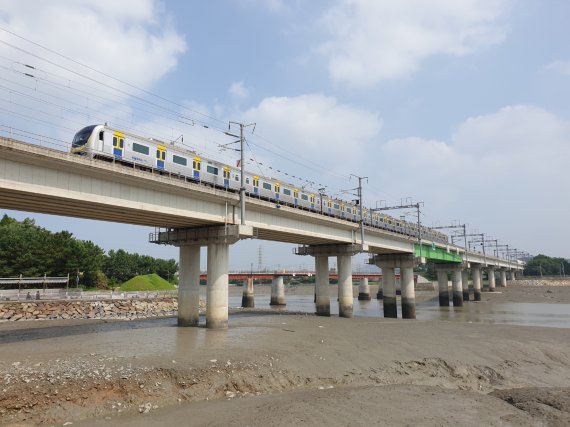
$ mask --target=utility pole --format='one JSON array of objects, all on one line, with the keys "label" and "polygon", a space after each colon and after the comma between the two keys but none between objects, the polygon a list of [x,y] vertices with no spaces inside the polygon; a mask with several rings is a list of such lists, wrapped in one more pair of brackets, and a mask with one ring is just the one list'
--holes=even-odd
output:
[{"label": "utility pole", "polygon": [[[225,146],[238,142],[240,143],[240,149],[235,151],[240,151],[240,173],[241,177],[240,190],[240,207],[241,225],[245,225],[245,178],[244,145],[245,141],[244,134],[244,128],[251,126],[253,126],[252,134],[255,130],[256,123],[253,123],[245,125],[242,123],[230,121],[228,125],[228,132],[224,133],[228,135],[239,139],[240,140],[224,145]],[[239,136],[234,134],[229,133],[232,124],[240,126],[240,132]]]},{"label": "utility pole", "polygon": [[358,179],[358,185],[357,189],[356,187],[359,206],[360,220],[360,225],[361,243],[364,248],[364,220],[363,211],[362,188],[362,180],[366,180],[367,183],[368,181],[368,177],[361,177],[353,174],[349,175]]},{"label": "utility pole", "polygon": [[[382,211],[387,210],[406,209],[415,208],[417,211],[418,240],[419,248],[419,257],[421,261],[422,255],[422,231],[420,213],[420,207],[424,205],[423,201],[414,204],[410,203],[406,204],[402,203],[396,206],[386,206],[378,208],[372,209],[371,212]],[[406,201],[411,201],[411,198],[407,198]],[[403,200],[400,201],[403,202]]]},{"label": "utility pole", "polygon": [[[456,235],[455,237],[463,237],[464,239],[465,262],[467,265],[468,261],[468,248],[467,241],[466,224],[457,224],[459,225],[440,226],[436,227],[432,227],[432,229],[463,229],[463,234]],[[452,238],[452,244],[454,244],[453,239],[453,235]]]}]

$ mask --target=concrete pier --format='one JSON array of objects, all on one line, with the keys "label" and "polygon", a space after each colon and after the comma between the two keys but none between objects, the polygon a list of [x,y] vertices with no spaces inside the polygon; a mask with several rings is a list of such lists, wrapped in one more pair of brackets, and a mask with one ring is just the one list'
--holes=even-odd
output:
[{"label": "concrete pier", "polygon": [[382,300],[383,298],[383,287],[384,279],[383,277],[381,282],[380,282],[376,296],[377,301],[378,300]]},{"label": "concrete pier", "polygon": [[322,255],[317,255],[315,258],[315,273],[316,277],[315,290],[315,294],[316,314],[319,316],[330,316],[329,272],[328,265],[328,256]]},{"label": "concrete pier", "polygon": [[470,297],[468,283],[469,271],[465,267],[462,271],[462,281],[463,301],[467,303],[470,299]]},{"label": "concrete pier", "polygon": [[282,306],[286,305],[285,294],[284,282],[282,276],[278,276],[272,279],[271,294],[270,305],[275,306]]},{"label": "concrete pier", "polygon": [[349,318],[353,317],[353,294],[352,271],[352,256],[348,255],[337,255],[338,281],[338,290],[339,312],[339,317]]},{"label": "concrete pier", "polygon": [[179,247],[179,263],[180,269],[179,276],[178,299],[178,326],[199,326],[199,297],[200,275],[200,245],[186,245]]},{"label": "concrete pier", "polygon": [[371,300],[368,278],[363,278],[359,280],[361,281],[360,282],[358,290],[359,292],[358,296],[358,300],[362,300],[364,301]]},{"label": "concrete pier", "polygon": [[441,269],[443,268],[438,268],[437,271],[438,282],[439,298],[439,305],[442,306],[449,307],[450,303],[447,270]]},{"label": "concrete pier", "polygon": [[207,255],[207,272],[208,276],[207,291],[206,314],[206,327],[212,329],[222,329],[228,327],[228,259],[229,245],[225,243],[212,243],[208,244]]},{"label": "concrete pier", "polygon": [[507,284],[506,271],[503,267],[500,271],[500,287],[507,287]]},{"label": "concrete pier", "polygon": [[494,292],[495,290],[495,272],[494,268],[490,267],[489,266],[487,270],[488,278],[488,288],[489,292]]},{"label": "concrete pier", "polygon": [[244,308],[255,308],[254,299],[253,278],[249,278],[244,281],[244,289],[242,297],[242,305],[240,305]]},{"label": "concrete pier", "polygon": [[474,267],[472,264],[472,270],[471,268],[473,280],[474,296],[474,301],[481,301],[481,269],[478,265]]},{"label": "concrete pier", "polygon": [[402,317],[404,319],[416,319],[415,294],[413,268],[413,262],[411,259],[410,261],[402,262],[400,266],[401,288],[401,295]]},{"label": "concrete pier", "polygon": [[463,306],[463,300],[462,277],[462,268],[458,266],[453,268],[452,273],[452,298],[454,307],[459,307]]},{"label": "concrete pier", "polygon": [[395,271],[394,267],[382,266],[383,281],[382,285],[383,295],[383,301],[384,317],[389,318],[397,318],[397,303],[396,299],[395,278]]}]

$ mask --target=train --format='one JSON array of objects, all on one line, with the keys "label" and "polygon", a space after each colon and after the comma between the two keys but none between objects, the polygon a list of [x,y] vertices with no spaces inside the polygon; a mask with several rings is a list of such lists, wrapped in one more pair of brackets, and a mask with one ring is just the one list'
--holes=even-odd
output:
[{"label": "train", "polygon": [[[119,162],[144,169],[177,175],[188,180],[238,193],[241,185],[241,173],[240,168],[201,156],[195,152],[172,142],[164,142],[156,139],[143,137],[115,129],[107,125],[98,124],[85,127],[77,132],[72,141],[70,150],[72,154],[88,156],[95,158]],[[360,208],[357,201],[348,201],[322,193],[317,193],[277,179],[257,175],[246,171],[244,175],[245,192],[248,197],[252,197],[345,220],[360,223]],[[363,207],[363,222],[366,226],[383,229],[418,239],[420,231],[417,224],[398,219],[371,209]],[[421,225],[421,235],[423,239],[448,244],[448,235]]]}]

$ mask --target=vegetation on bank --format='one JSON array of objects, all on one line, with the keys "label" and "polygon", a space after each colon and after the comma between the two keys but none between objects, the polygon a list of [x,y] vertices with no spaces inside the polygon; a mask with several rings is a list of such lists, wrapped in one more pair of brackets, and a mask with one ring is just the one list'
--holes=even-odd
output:
[{"label": "vegetation on bank", "polygon": [[53,232],[36,225],[33,219],[27,218],[20,222],[4,214],[0,222],[0,277],[37,277],[45,275],[53,277],[61,277],[70,276],[70,285],[74,285],[78,272],[80,277],[80,286],[104,289],[115,286],[139,275],[155,274],[166,281],[173,281],[179,266],[174,259],[165,260],[135,253],[129,253],[123,250],[111,250],[106,254],[104,250],[92,242],[77,239],[69,231]]},{"label": "vegetation on bank", "polygon": [[570,264],[567,259],[561,258],[554,258],[541,254],[540,254],[527,261],[524,271],[524,276],[534,276],[538,277],[543,276],[555,276],[570,275]]},{"label": "vegetation on bank", "polygon": [[121,291],[129,292],[132,291],[149,291],[168,290],[172,290],[176,289],[175,286],[156,274],[150,274],[146,275],[140,275],[136,276],[122,284],[120,288]]}]

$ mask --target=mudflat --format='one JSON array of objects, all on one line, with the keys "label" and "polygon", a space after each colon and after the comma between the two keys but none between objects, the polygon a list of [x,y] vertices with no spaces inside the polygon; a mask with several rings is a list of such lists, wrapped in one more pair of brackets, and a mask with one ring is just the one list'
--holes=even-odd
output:
[{"label": "mudflat", "polygon": [[[0,414],[3,425],[20,425],[134,425],[244,425],[255,426],[305,424],[334,426],[395,425],[570,425],[570,329],[434,320],[426,321],[363,317],[347,319],[261,310],[238,310],[230,315],[230,329],[222,331],[176,327],[176,318],[129,321],[74,320],[0,323]],[[514,286],[502,289],[500,294],[484,294],[482,304],[529,302],[569,303],[570,288]],[[296,287],[288,292],[313,292],[311,287]],[[420,298],[431,298],[436,295],[426,291]],[[238,294],[242,288],[232,288],[233,293]]]}]

